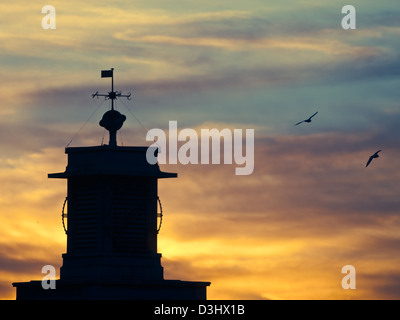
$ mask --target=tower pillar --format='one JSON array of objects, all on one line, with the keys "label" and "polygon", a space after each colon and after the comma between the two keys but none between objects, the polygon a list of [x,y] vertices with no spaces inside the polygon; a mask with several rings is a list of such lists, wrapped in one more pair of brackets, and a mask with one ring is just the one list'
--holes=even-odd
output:
[{"label": "tower pillar", "polygon": [[[125,299],[206,299],[206,288],[211,283],[164,279],[163,268],[161,264],[161,255],[157,250],[157,222],[158,180],[165,178],[176,178],[177,174],[160,171],[158,164],[149,164],[146,155],[149,147],[126,147],[117,145],[116,133],[121,128],[126,117],[114,109],[112,103],[112,109],[104,114],[100,124],[110,132],[109,145],[86,147],[70,147],[65,149],[69,161],[64,172],[48,174],[48,178],[67,180],[68,215],[67,222],[67,252],[63,254],[63,264],[60,270],[60,278],[56,282],[56,289],[44,289],[41,285],[41,281],[32,281],[12,284],[17,288],[17,298],[22,300],[31,299]],[[113,88],[107,97],[113,101],[122,94],[114,92]],[[107,72],[107,76],[114,73]],[[157,152],[156,147],[152,152]]]}]

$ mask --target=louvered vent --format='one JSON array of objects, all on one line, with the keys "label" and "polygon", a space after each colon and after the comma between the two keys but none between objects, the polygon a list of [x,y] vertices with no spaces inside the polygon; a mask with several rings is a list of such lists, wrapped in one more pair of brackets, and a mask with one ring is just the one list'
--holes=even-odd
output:
[{"label": "louvered vent", "polygon": [[146,243],[147,221],[146,208],[146,184],[143,180],[142,182],[125,180],[126,181],[119,181],[118,186],[114,195],[113,203],[112,228],[112,240],[113,252],[141,252],[146,251],[147,246]]},{"label": "louvered vent", "polygon": [[94,252],[98,247],[98,205],[96,183],[89,183],[81,180],[74,184],[73,203],[74,210],[73,221],[73,228],[74,240],[73,247],[75,252],[83,253],[86,252]]}]

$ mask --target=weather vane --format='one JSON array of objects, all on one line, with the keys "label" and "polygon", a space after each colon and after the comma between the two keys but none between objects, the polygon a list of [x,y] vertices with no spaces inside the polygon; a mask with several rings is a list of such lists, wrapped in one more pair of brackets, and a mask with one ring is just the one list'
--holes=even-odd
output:
[{"label": "weather vane", "polygon": [[114,110],[114,100],[118,97],[124,97],[128,99],[129,101],[131,98],[131,93],[124,95],[119,91],[114,91],[114,81],[113,74],[114,68],[109,69],[111,70],[102,70],[101,73],[101,78],[107,78],[111,77],[111,91],[106,94],[99,94],[98,91],[96,93],[92,94],[92,98],[101,96],[105,97],[106,100],[111,99],[111,109]]},{"label": "weather vane", "polygon": [[99,94],[98,91],[92,95],[93,98],[101,96],[105,97],[105,100],[111,100],[111,110],[107,111],[103,116],[103,117],[99,123],[99,125],[109,131],[110,135],[109,146],[112,147],[116,147],[117,145],[116,133],[122,127],[125,120],[126,120],[126,116],[120,113],[114,109],[114,100],[118,97],[125,97],[130,101],[131,93],[124,95],[118,91],[114,91],[114,83],[113,72],[114,68],[111,68],[111,70],[101,70],[101,78],[105,78],[112,77],[111,86],[111,91],[106,94]]}]

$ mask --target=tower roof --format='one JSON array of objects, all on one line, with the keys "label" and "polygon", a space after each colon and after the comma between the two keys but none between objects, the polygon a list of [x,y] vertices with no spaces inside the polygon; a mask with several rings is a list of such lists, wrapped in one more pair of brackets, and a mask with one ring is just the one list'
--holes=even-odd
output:
[{"label": "tower roof", "polygon": [[137,176],[142,176],[160,178],[172,178],[177,177],[177,173],[168,173],[160,171],[159,167],[157,163],[153,165],[148,163],[146,156],[146,152],[157,152],[158,149],[154,147],[148,147],[138,146],[132,147],[120,146],[112,147],[106,145],[102,146],[82,147],[70,147],[65,149],[66,154],[68,154],[68,163],[65,172],[48,174],[48,178],[68,178],[74,176],[99,175],[114,175]]}]

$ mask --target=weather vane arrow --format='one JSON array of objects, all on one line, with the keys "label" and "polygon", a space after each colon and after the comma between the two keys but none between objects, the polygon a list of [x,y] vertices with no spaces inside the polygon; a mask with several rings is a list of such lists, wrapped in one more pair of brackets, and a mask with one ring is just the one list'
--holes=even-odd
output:
[{"label": "weather vane arrow", "polygon": [[114,91],[114,78],[113,74],[114,68],[109,69],[111,70],[102,70],[101,73],[101,78],[112,78],[111,83],[111,91],[106,94],[99,94],[98,91],[96,93],[92,94],[92,98],[98,97],[100,96],[105,97],[106,100],[110,99],[111,101],[111,109],[114,110],[114,100],[115,100],[119,97],[124,97],[128,99],[129,101],[131,98],[131,93],[125,94],[126,95],[123,94],[119,91]]}]

